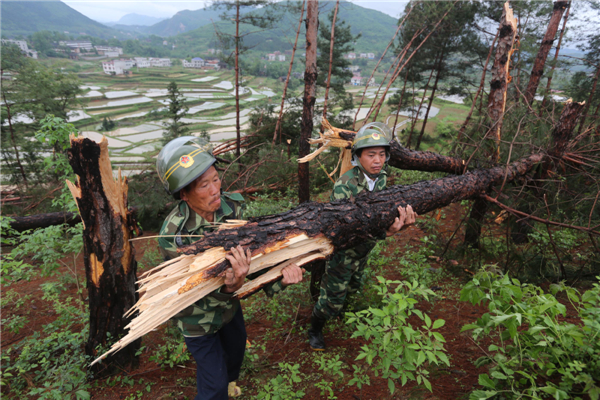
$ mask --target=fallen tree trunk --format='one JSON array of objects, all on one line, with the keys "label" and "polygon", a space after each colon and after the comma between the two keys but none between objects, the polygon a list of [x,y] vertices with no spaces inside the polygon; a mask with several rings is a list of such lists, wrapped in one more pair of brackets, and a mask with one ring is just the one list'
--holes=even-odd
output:
[{"label": "fallen tree trunk", "polygon": [[32,229],[40,228],[44,228],[49,226],[58,225],[66,223],[70,225],[74,225],[82,220],[78,214],[69,212],[53,212],[55,213],[50,213],[34,215],[22,217],[11,217],[14,221],[10,221],[11,228],[19,232]]},{"label": "fallen tree trunk", "polygon": [[271,269],[256,279],[248,282],[234,294],[241,298],[250,295],[268,283],[281,277],[281,269],[293,262],[300,266],[316,260],[327,258],[336,251],[353,247],[367,239],[384,238],[387,229],[398,215],[397,206],[410,204],[417,213],[422,214],[462,200],[474,197],[503,182],[509,182],[524,175],[543,159],[544,155],[540,153],[519,160],[506,167],[497,167],[405,186],[395,186],[376,193],[364,193],[355,198],[326,203],[307,202],[287,212],[224,225],[220,230],[205,235],[203,239],[178,250],[185,254],[169,261],[144,274],[140,282],[141,298],[127,314],[140,313],[127,327],[131,330],[105,354],[93,362],[121,349],[166,321],[182,310],[223,285],[224,279],[221,275],[229,266],[225,256],[228,250],[238,245],[252,250],[251,273],[265,269]]}]

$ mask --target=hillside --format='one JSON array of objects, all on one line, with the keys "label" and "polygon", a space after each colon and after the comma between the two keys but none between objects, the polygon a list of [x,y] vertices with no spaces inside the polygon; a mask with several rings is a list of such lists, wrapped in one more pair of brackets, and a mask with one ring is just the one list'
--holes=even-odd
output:
[{"label": "hillside", "polygon": [[211,21],[218,21],[221,11],[218,11],[210,9],[202,9],[198,10],[184,10],[177,13],[171,18],[161,21],[149,27],[145,31],[146,34],[152,34],[165,37],[168,36],[173,36],[184,32],[188,32],[211,23]]},{"label": "hillside", "polygon": [[[364,8],[348,2],[340,2],[340,9],[338,13],[338,21],[344,21],[351,26],[353,35],[362,34],[355,46],[355,50],[359,52],[374,52],[381,53],[389,42],[397,27],[397,20],[381,12]],[[275,28],[249,35],[244,40],[245,45],[255,50],[262,51],[284,51],[292,48],[298,22],[298,14],[286,13],[279,20]],[[211,47],[218,47],[217,38],[215,32],[215,27],[224,33],[230,34],[234,32],[235,26],[232,22],[218,20],[213,24],[206,25],[190,32],[181,34],[173,38],[179,49],[177,53],[183,56],[190,54],[197,54]],[[320,23],[326,23],[329,11],[334,7],[335,3],[327,1],[320,9]],[[241,32],[258,31],[259,29],[248,26],[242,26]],[[304,45],[304,23],[299,41],[300,48]]]},{"label": "hillside", "polygon": [[135,13],[131,13],[125,15],[118,20],[115,24],[128,25],[151,26],[160,22],[168,18],[160,18],[143,15]]},{"label": "hillside", "polygon": [[2,36],[10,38],[19,35],[26,36],[38,31],[46,30],[50,31],[67,32],[72,35],[89,35],[102,38],[122,37],[120,33],[108,27],[85,16],[62,2],[56,1],[1,1],[1,28]]}]

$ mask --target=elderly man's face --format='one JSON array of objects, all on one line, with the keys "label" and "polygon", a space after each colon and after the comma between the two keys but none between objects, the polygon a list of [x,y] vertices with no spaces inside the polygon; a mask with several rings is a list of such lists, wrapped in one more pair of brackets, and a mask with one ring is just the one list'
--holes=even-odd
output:
[{"label": "elderly man's face", "polygon": [[191,183],[181,191],[181,198],[195,211],[200,214],[208,213],[212,213],[219,209],[221,202],[220,197],[221,181],[214,166],[211,166],[207,171]]}]

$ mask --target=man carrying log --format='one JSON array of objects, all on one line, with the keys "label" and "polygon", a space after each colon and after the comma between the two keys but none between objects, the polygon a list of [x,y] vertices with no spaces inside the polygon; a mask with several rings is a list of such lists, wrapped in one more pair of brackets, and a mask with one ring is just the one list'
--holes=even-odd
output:
[{"label": "man carrying log", "polygon": [[[239,300],[232,294],[242,286],[248,274],[251,257],[249,248],[246,253],[239,247],[231,249],[231,254],[225,256],[232,265],[224,273],[225,282],[223,286],[177,314],[174,318],[185,339],[186,344],[197,363],[197,400],[220,399],[239,396],[242,390],[234,383],[238,378],[244,355],[247,336]],[[158,175],[167,191],[180,201],[166,219],[160,231],[159,245],[161,253],[166,260],[178,257],[177,248],[198,241],[203,233],[217,230],[221,221],[243,218],[244,200],[240,194],[221,193],[221,181],[214,165],[216,161],[208,144],[196,137],[188,136],[174,139],[165,146],[158,155],[157,164]],[[268,296],[281,290],[286,286],[302,281],[303,270],[293,263],[282,270],[283,278],[264,288]]]},{"label": "man carrying log", "polygon": [[[325,345],[322,330],[326,321],[339,315],[348,297],[359,291],[362,286],[362,276],[367,263],[369,253],[376,244],[376,240],[369,240],[353,248],[337,252],[328,262],[321,283],[320,294],[312,313],[310,327],[308,331],[309,343],[312,349],[316,351],[324,351]],[[352,163],[354,167],[341,176],[336,182],[330,200],[346,199],[355,197],[363,191],[377,192],[385,189],[387,181],[387,165],[390,155],[390,147],[391,133],[386,125],[378,122],[374,122],[363,127],[357,132],[352,145]],[[404,226],[414,223],[417,215],[409,204],[406,208],[398,207],[399,216],[387,230],[386,236],[391,236],[395,234]]]}]

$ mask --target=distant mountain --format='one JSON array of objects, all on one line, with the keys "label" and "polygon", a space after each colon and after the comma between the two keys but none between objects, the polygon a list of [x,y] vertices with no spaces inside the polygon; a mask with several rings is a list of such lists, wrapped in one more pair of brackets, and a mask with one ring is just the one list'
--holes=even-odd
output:
[{"label": "distant mountain", "polygon": [[1,1],[0,5],[1,17],[1,32],[3,37],[13,37],[19,35],[26,36],[38,31],[46,30],[50,31],[67,32],[72,35],[89,35],[101,38],[110,38],[123,36],[112,29],[87,17],[60,1]]},{"label": "distant mountain", "polygon": [[149,26],[153,25],[169,18],[160,18],[143,15],[138,14],[134,13],[130,13],[125,15],[118,20],[115,24],[124,25]]},{"label": "distant mountain", "polygon": [[[372,52],[381,54],[396,31],[398,22],[395,18],[381,12],[365,8],[349,2],[341,1],[337,17],[338,21],[345,21],[347,25],[351,26],[351,30],[354,35],[361,34],[354,47],[356,52]],[[244,45],[259,51],[284,51],[292,48],[298,24],[299,15],[290,13],[283,14],[273,29],[264,31],[254,27],[242,25],[242,32],[259,31],[244,38]],[[215,32],[215,28],[224,33],[233,34],[236,25],[229,21],[221,21],[219,17],[214,24],[206,25],[190,32],[180,34],[173,38],[177,46],[176,55],[185,56],[197,54],[209,48],[218,48],[218,41]],[[328,13],[335,6],[335,2],[324,2],[320,9],[319,18],[321,23],[328,23]],[[299,48],[303,48],[305,41],[305,26],[303,23],[299,40]]]},{"label": "distant mountain", "polygon": [[199,10],[184,10],[177,13],[172,17],[157,23],[149,27],[146,32],[148,34],[152,34],[164,37],[177,35],[184,32],[188,32],[209,24],[213,21],[219,21],[219,15],[223,12],[211,9],[201,9]]}]

